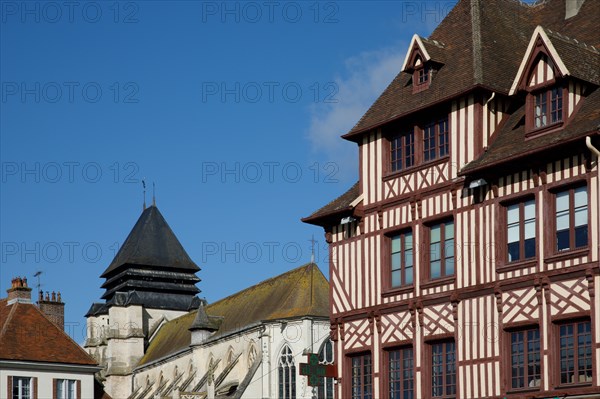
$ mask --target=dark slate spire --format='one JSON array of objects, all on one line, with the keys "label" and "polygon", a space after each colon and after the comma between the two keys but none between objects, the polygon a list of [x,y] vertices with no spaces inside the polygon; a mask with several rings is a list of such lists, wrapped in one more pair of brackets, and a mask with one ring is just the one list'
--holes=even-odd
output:
[{"label": "dark slate spire", "polygon": [[102,297],[108,305],[140,304],[150,308],[185,310],[196,308],[200,300],[195,295],[200,292],[195,284],[201,280],[194,274],[201,269],[190,258],[156,206],[152,205],[144,210],[112,262],[101,276],[107,280],[101,287],[107,290]]},{"label": "dark slate spire", "polygon": [[160,212],[156,206],[151,206],[145,209],[112,262],[101,276],[105,278],[124,265],[130,264],[176,268],[196,272],[200,269],[190,258]]},{"label": "dark slate spire", "polygon": [[213,332],[218,330],[218,326],[215,325],[209,318],[205,311],[203,303],[198,308],[196,316],[192,324],[189,328],[190,331],[201,330]]}]

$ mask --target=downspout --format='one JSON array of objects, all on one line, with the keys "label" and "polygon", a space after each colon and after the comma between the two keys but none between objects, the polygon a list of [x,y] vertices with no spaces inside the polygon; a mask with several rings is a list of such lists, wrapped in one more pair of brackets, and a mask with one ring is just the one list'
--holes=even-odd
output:
[{"label": "downspout", "polygon": [[490,101],[491,102],[493,100],[496,94],[496,93],[497,92],[493,91],[491,96],[490,97],[485,103],[484,105],[487,107]]},{"label": "downspout", "polygon": [[585,141],[586,145],[590,151],[592,151],[596,156],[596,157],[600,159],[600,151],[595,147],[593,145],[591,141],[591,137],[590,136],[586,136],[586,140]]}]

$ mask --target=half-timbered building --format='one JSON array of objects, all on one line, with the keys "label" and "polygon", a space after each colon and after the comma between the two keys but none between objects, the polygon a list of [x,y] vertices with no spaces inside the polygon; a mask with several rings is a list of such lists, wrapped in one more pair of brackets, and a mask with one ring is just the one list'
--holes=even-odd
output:
[{"label": "half-timbered building", "polygon": [[600,333],[599,202],[598,149],[600,145],[600,1],[591,0],[549,0],[528,4],[515,0],[460,0],[428,38],[413,36],[398,75],[345,137],[359,147],[359,181],[344,194],[303,220],[323,227],[330,247],[331,323],[338,375],[337,398],[501,398],[600,397]]}]

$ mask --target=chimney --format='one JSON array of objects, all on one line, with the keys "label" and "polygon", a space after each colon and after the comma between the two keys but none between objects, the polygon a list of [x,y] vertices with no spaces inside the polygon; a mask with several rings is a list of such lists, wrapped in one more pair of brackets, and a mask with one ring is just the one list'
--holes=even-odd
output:
[{"label": "chimney", "polygon": [[50,295],[47,291],[44,297],[44,292],[40,291],[38,298],[38,305],[41,311],[56,325],[60,328],[64,329],[64,304],[62,300],[60,292],[52,292]]},{"label": "chimney", "polygon": [[11,287],[7,291],[8,295],[7,300],[7,305],[11,305],[16,302],[25,303],[31,303],[31,293],[32,289],[28,287],[27,282],[27,278],[16,277],[11,280]]},{"label": "chimney", "polygon": [[585,0],[565,0],[565,19],[568,19],[575,16],[579,13],[579,11]]}]

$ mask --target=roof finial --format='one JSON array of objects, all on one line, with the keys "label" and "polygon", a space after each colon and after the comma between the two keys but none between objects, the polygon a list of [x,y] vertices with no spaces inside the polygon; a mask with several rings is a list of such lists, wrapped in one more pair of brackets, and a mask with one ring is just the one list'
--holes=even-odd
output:
[{"label": "roof finial", "polygon": [[154,208],[156,206],[155,193],[155,184],[153,181],[153,204]]},{"label": "roof finial", "polygon": [[143,191],[143,210],[147,209],[146,208],[146,187],[145,178],[142,179]]},{"label": "roof finial", "polygon": [[311,240],[309,240],[311,243],[311,263],[314,264],[315,262],[315,253],[314,249],[315,243],[316,242],[314,238],[314,234],[313,233]]}]

